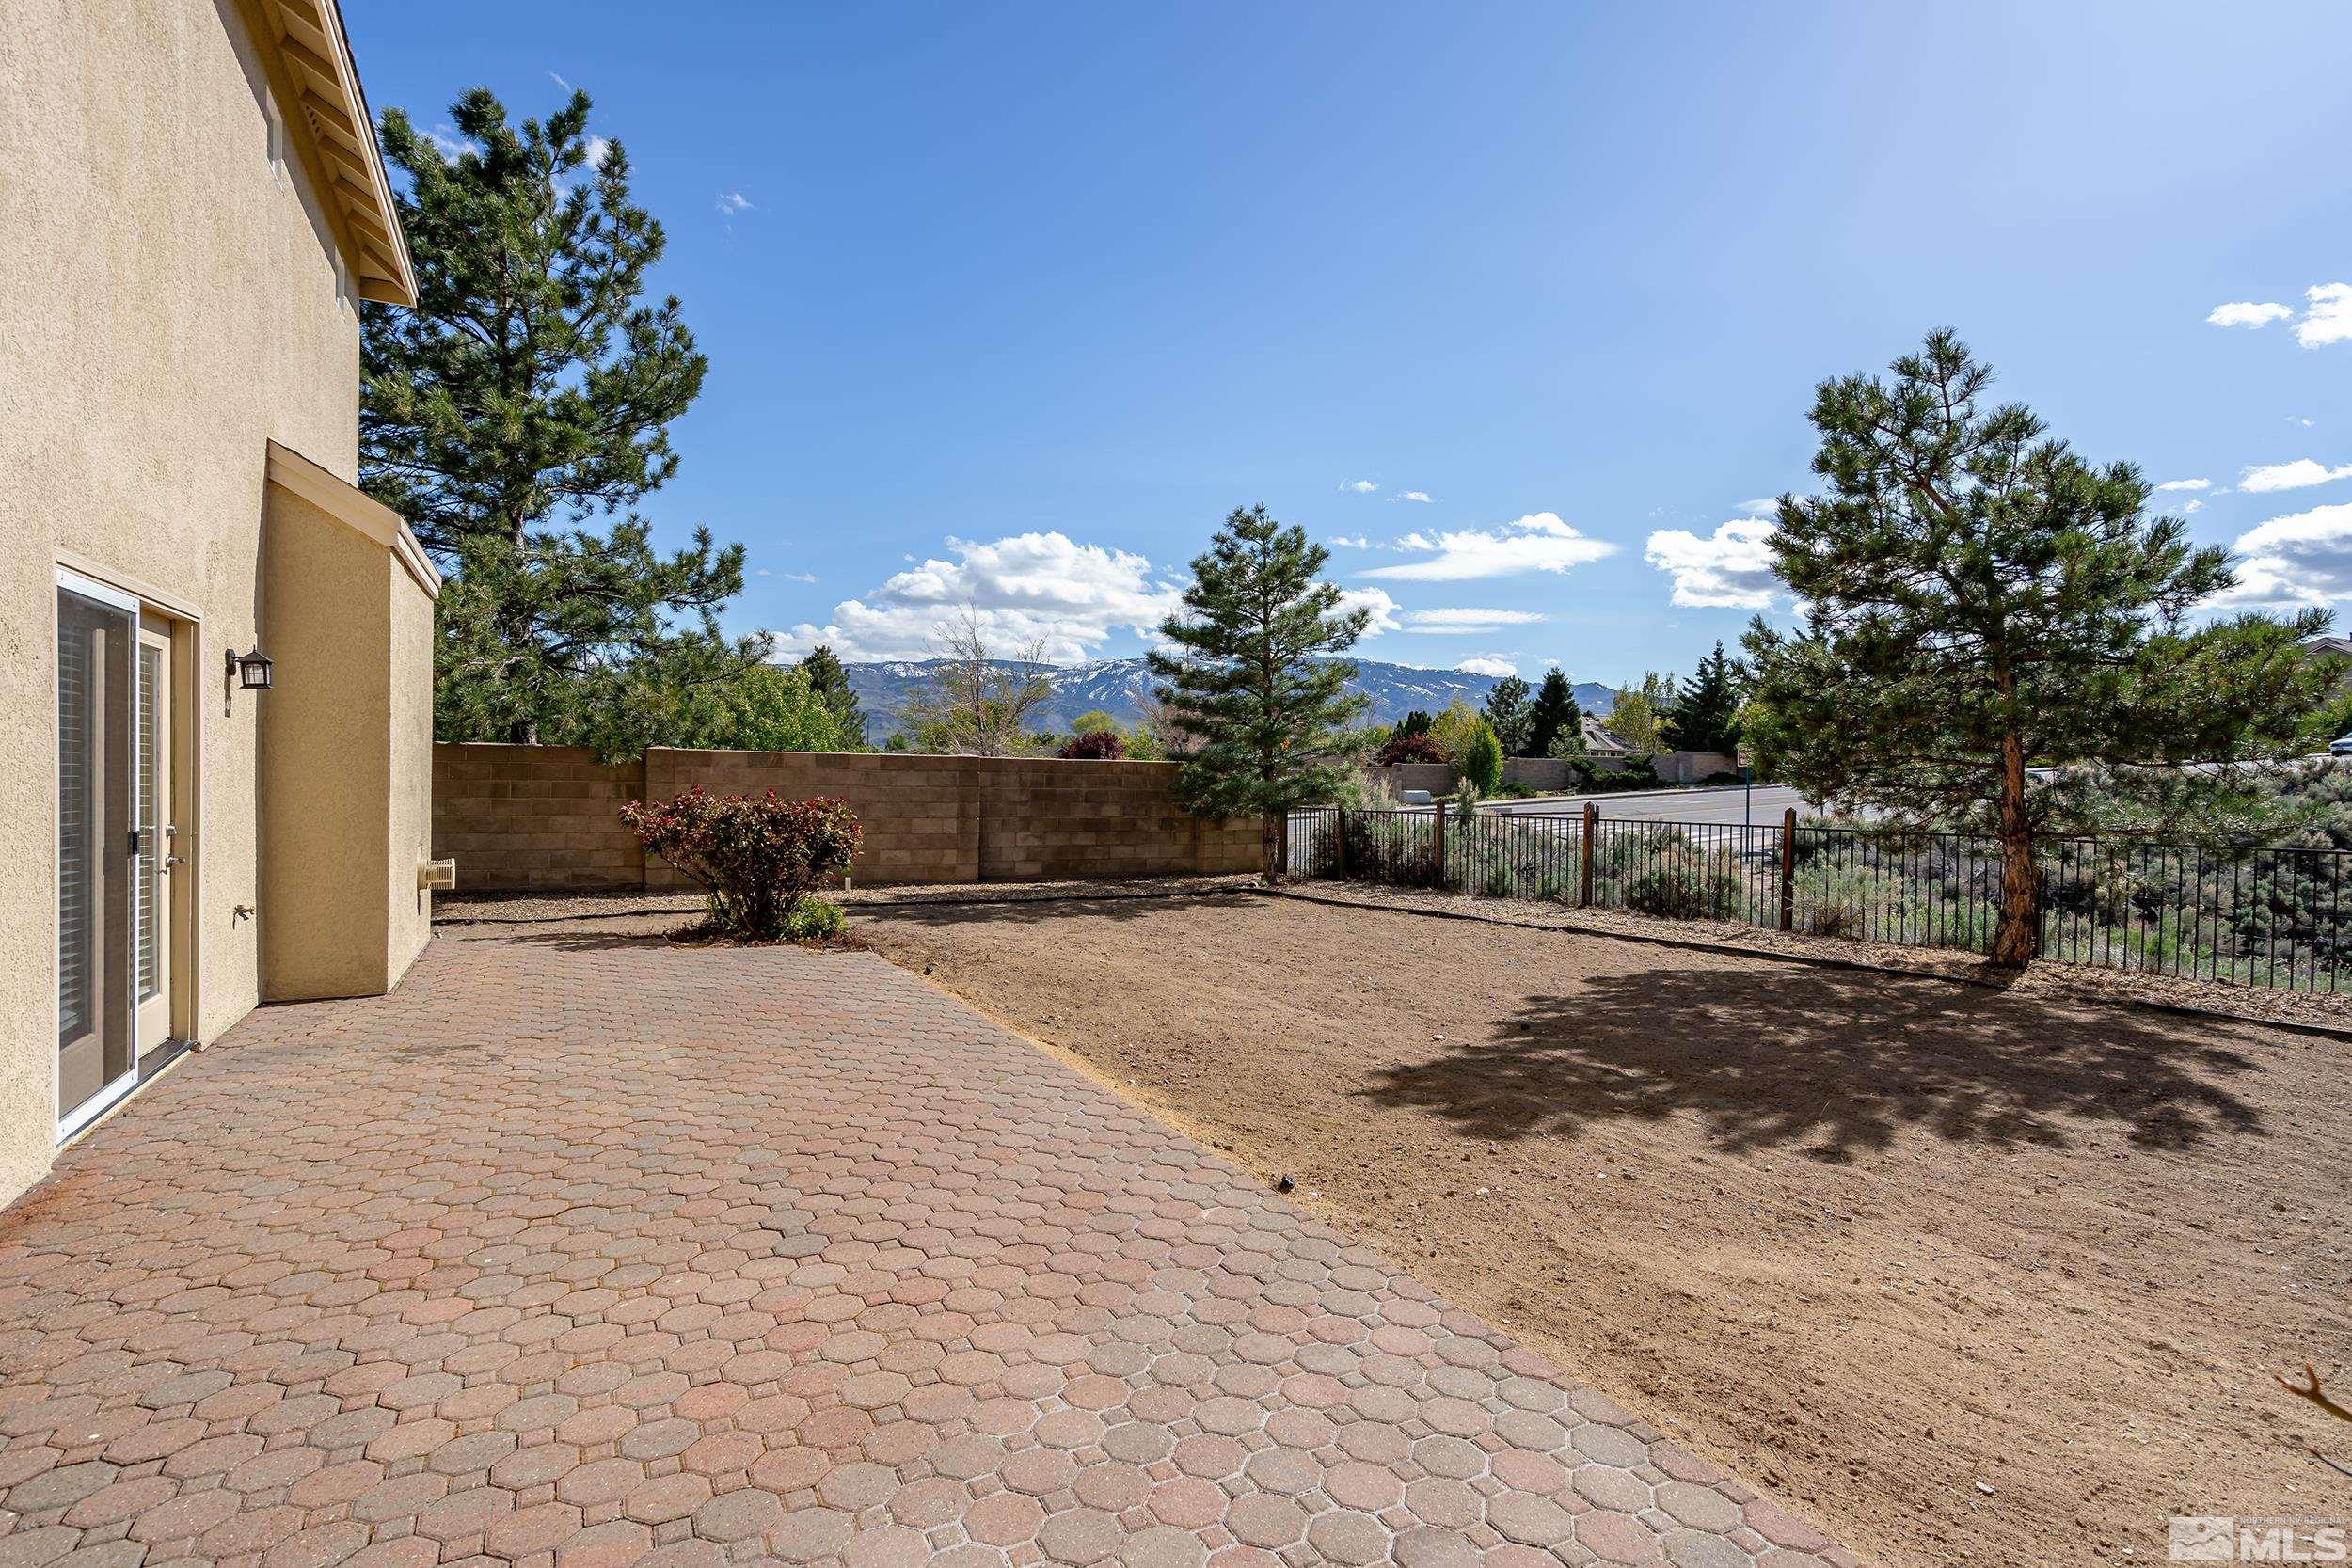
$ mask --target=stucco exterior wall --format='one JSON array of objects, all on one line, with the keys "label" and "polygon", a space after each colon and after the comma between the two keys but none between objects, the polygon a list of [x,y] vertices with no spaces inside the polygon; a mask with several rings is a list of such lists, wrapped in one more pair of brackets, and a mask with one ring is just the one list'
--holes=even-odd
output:
[{"label": "stucco exterior wall", "polygon": [[9,0],[0,39],[0,1201],[47,1170],[55,1137],[55,563],[61,558],[195,613],[191,685],[202,811],[200,842],[183,847],[201,862],[196,1024],[208,1038],[243,1015],[260,996],[260,933],[234,907],[260,904],[257,768],[259,698],[223,692],[222,654],[263,640],[260,571],[266,439],[274,438],[345,479],[357,471],[358,316],[338,293],[331,233],[298,159],[273,166],[259,87],[269,72],[233,0]]},{"label": "stucco exterior wall", "polygon": [[384,666],[391,603],[382,548],[300,497],[273,485],[266,498],[264,616],[279,679],[262,703],[261,802],[264,823],[259,914],[264,999],[284,1000],[367,994],[386,990],[389,921],[383,889],[389,801],[390,691]]},{"label": "stucco exterior wall", "polygon": [[396,984],[431,938],[432,895],[419,885],[418,869],[431,855],[432,830],[434,600],[389,554],[381,562],[389,600],[386,673],[389,687],[388,816],[386,823],[386,987]]},{"label": "stucco exterior wall", "polygon": [[479,891],[675,888],[688,884],[662,863],[648,863],[616,815],[626,800],[668,798],[698,784],[714,793],[747,794],[772,788],[788,799],[836,796],[858,812],[866,835],[853,876],[863,886],[1249,872],[1259,867],[1260,839],[1256,822],[1201,823],[1178,809],[1170,794],[1174,764],[928,756],[898,753],[826,754],[651,749],[641,760],[605,767],[579,748],[442,743],[435,747],[435,855],[455,858],[459,888]]}]

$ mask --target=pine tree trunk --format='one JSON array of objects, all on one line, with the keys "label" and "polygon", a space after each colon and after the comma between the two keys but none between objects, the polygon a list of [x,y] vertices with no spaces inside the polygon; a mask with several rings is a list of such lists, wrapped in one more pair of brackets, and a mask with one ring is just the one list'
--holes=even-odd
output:
[{"label": "pine tree trunk", "polygon": [[1278,885],[1281,879],[1281,848],[1282,824],[1276,816],[1268,816],[1262,819],[1262,879],[1267,886]]},{"label": "pine tree trunk", "polygon": [[2003,739],[2003,774],[1996,829],[2002,862],[2002,894],[1991,957],[1994,964],[2022,968],[2039,954],[2041,876],[2033,855],[2033,837],[2026,805],[2026,771],[2022,740],[2013,734]]}]

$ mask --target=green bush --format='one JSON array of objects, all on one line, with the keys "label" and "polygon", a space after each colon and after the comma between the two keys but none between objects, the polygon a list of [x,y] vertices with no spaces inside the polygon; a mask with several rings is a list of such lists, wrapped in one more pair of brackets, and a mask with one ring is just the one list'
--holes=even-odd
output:
[{"label": "green bush", "polygon": [[812,895],[803,898],[785,921],[784,935],[789,940],[800,942],[823,941],[840,936],[847,927],[847,916],[841,906],[824,898]]},{"label": "green bush", "polygon": [[1481,718],[1462,751],[1458,766],[1459,776],[1482,797],[1493,795],[1501,786],[1503,760],[1501,745],[1493,726]]},{"label": "green bush", "polygon": [[1625,904],[1643,914],[1677,919],[1735,919],[1743,916],[1742,885],[1724,851],[1705,856],[1688,849],[1676,849],[1637,872],[1626,885]]},{"label": "green bush", "polygon": [[846,803],[827,797],[790,802],[771,790],[759,797],[713,797],[697,786],[665,802],[630,801],[619,813],[644,849],[693,879],[706,893],[711,927],[725,934],[755,941],[775,941],[806,895],[831,877],[847,874],[861,843],[862,826]]}]

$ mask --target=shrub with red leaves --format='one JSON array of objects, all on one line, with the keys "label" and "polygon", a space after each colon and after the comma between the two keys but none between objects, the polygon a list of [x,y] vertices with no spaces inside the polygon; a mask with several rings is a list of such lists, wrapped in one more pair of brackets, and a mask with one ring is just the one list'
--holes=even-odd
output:
[{"label": "shrub with red leaves", "polygon": [[694,880],[706,892],[712,927],[723,932],[752,940],[775,941],[802,900],[831,877],[846,874],[862,842],[862,827],[851,809],[836,799],[783,800],[772,789],[758,797],[713,797],[697,786],[666,802],[631,801],[621,807],[621,817],[647,850]]},{"label": "shrub with red leaves", "polygon": [[1381,767],[1422,763],[1449,764],[1453,759],[1443,747],[1427,733],[1409,733],[1393,736],[1374,752],[1374,762]]},{"label": "shrub with red leaves", "polygon": [[1063,745],[1056,754],[1062,760],[1110,760],[1122,758],[1125,754],[1125,744],[1121,736],[1113,731],[1096,730],[1078,735]]}]

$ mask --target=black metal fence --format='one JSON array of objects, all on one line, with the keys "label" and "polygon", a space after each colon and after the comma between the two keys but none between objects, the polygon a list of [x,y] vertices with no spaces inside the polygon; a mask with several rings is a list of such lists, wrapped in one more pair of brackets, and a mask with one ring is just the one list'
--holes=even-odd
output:
[{"label": "black metal fence", "polygon": [[[1443,815],[1425,809],[1359,811],[1325,807],[1291,816],[1287,863],[1293,876],[1357,879],[1679,918],[1731,921],[1774,929],[1900,944],[1989,950],[1999,907],[2002,862],[1992,839],[1955,833],[1902,833],[1786,823],[1764,826],[1599,820],[1578,815]],[[2352,852],[2323,848],[2204,847],[2120,839],[2065,838],[2044,844],[2041,953],[2046,958],[2264,987],[2333,992],[2352,981],[2352,943],[2343,897]]]}]

